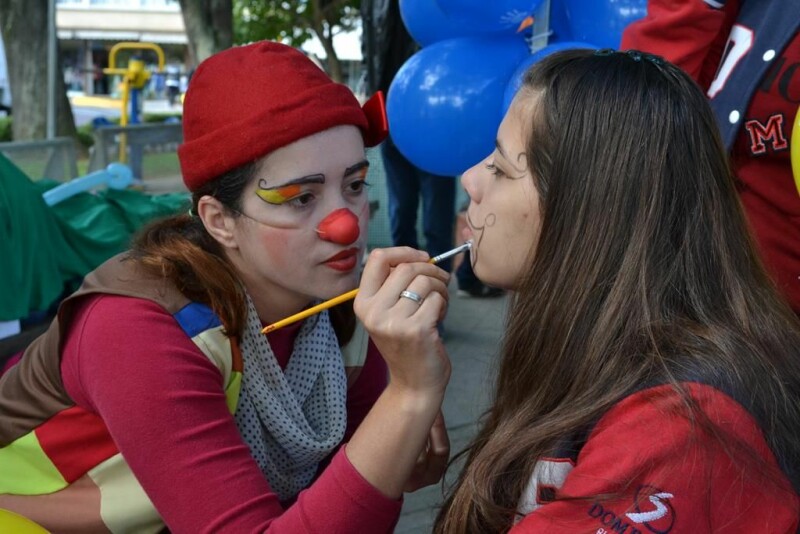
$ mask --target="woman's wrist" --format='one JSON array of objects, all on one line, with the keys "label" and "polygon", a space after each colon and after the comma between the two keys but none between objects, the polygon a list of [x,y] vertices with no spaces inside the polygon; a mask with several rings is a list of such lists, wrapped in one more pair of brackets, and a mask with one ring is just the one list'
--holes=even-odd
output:
[{"label": "woman's wrist", "polygon": [[412,388],[390,378],[389,383],[383,393],[382,396],[401,412],[411,415],[419,416],[437,411],[441,406],[444,396],[446,383],[439,387]]},{"label": "woman's wrist", "polygon": [[356,431],[347,447],[347,457],[362,477],[387,497],[394,499],[399,497],[413,470],[417,458],[425,446],[431,427],[440,409],[444,391],[434,390],[414,390],[390,384],[381,395],[370,412]]}]

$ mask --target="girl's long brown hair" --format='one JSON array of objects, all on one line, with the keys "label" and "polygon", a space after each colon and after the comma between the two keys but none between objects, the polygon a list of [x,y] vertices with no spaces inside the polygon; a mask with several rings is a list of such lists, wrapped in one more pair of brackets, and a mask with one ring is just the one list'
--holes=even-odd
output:
[{"label": "girl's long brown hair", "polygon": [[[681,387],[681,381],[700,381],[722,389],[747,406],[760,425],[783,470],[797,488],[800,439],[800,324],[766,277],[751,242],[728,161],[705,96],[688,76],[659,58],[639,54],[566,51],[544,58],[526,74],[520,98],[529,99],[527,158],[539,193],[543,217],[539,241],[512,301],[502,349],[494,403],[465,454],[467,462],[436,520],[436,533],[506,532],[513,524],[515,508],[538,459],[552,453],[559,443],[589,428],[619,399],[648,385],[671,384],[684,399],[685,415],[698,423],[694,428],[722,441],[731,452],[744,448],[715,428]],[[774,481],[755,454],[743,455],[755,474]]]},{"label": "girl's long brown hair", "polygon": [[[191,213],[160,220],[145,228],[134,241],[130,255],[150,272],[168,279],[190,300],[207,304],[219,317],[228,336],[240,337],[245,327],[247,311],[244,289],[233,266],[227,259],[220,244],[207,232],[201,220],[196,214],[199,200],[206,195],[217,198],[234,217],[240,216],[242,196],[246,187],[254,178],[258,162],[253,162],[231,171],[209,182],[193,193]],[[346,344],[352,336],[355,326],[355,316],[350,302],[329,309],[330,318],[341,346]]]}]

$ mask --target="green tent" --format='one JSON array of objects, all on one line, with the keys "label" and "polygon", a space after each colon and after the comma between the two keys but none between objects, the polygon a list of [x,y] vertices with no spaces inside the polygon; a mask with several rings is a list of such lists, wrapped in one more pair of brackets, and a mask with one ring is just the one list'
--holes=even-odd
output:
[{"label": "green tent", "polygon": [[188,193],[175,193],[153,196],[134,190],[103,190],[96,193],[79,193],[51,207],[45,204],[41,194],[60,183],[48,180],[34,183],[16,166],[0,153],[0,322],[26,318],[33,312],[46,310],[66,292],[75,289],[84,275],[110,257],[126,249],[134,232],[153,219],[189,209]]}]

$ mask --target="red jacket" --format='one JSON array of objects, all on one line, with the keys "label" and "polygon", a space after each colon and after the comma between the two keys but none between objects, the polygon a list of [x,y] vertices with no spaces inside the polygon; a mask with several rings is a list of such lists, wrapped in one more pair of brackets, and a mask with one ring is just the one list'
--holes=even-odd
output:
[{"label": "red jacket", "polygon": [[628,26],[624,33],[621,47],[638,49],[660,55],[684,69],[706,90],[718,120],[724,141],[731,154],[739,185],[741,198],[768,271],[796,313],[800,314],[800,197],[792,175],[789,143],[800,99],[800,0],[648,0],[648,16]]}]

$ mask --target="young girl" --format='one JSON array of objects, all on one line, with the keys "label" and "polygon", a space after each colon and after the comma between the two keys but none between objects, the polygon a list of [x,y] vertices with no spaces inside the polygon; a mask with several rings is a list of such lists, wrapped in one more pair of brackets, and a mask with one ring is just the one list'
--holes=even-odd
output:
[{"label": "young girl", "polygon": [[687,75],[654,55],[605,51],[567,51],[550,56],[533,66],[499,129],[495,151],[461,178],[471,200],[468,215],[473,267],[483,282],[515,291],[504,341],[494,404],[466,454],[466,464],[439,515],[434,530],[439,533],[514,532],[660,533],[675,532],[793,532],[797,529],[800,446],[800,325],[767,279],[751,243],[715,121],[703,94]]},{"label": "young girl", "polygon": [[363,273],[358,308],[370,324],[385,361],[355,321],[352,308],[334,309],[264,336],[261,328],[356,287],[366,241],[368,216],[365,146],[380,143],[387,130],[381,102],[360,106],[348,88],[334,83],[302,53],[278,43],[263,42],[224,51],[203,62],[193,77],[184,108],[184,144],[178,149],[184,180],[193,195],[191,213],[165,220],[146,230],[129,253],[117,256],[86,277],[82,288],[63,303],[52,326],[0,380],[0,507],[30,518],[51,531],[66,532],[199,532],[390,532],[398,517],[402,492],[439,480],[448,455],[447,438],[438,411],[450,371],[435,326],[445,307],[447,273],[429,263],[427,254],[402,247],[372,254]]}]

